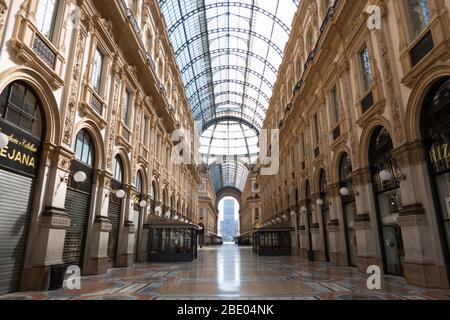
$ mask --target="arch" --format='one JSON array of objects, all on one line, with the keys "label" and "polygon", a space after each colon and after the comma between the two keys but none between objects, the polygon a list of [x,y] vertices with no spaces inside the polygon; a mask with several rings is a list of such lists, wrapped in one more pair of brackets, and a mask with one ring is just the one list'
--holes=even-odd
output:
[{"label": "arch", "polygon": [[89,120],[84,120],[76,124],[74,132],[75,132],[74,137],[72,144],[72,149],[75,150],[76,137],[81,130],[85,130],[90,136],[92,140],[94,146],[95,154],[95,165],[94,167],[101,170],[105,170],[105,161],[104,144],[102,136],[100,130],[97,125],[93,121]]},{"label": "arch", "polygon": [[339,169],[342,158],[346,153],[351,159],[351,152],[349,147],[345,145],[342,145],[334,154],[331,164],[331,168],[330,183],[337,183],[340,181],[339,176]]},{"label": "arch", "polygon": [[149,191],[148,179],[147,174],[145,167],[141,164],[138,164],[138,168],[136,172],[136,180],[138,176],[139,173],[141,175],[142,183],[142,194],[147,194]]},{"label": "arch", "polygon": [[[301,193],[301,200],[306,200],[309,194],[310,197],[311,195],[311,185],[310,180],[309,178],[305,178],[302,182]],[[309,193],[308,191],[309,189]]]},{"label": "arch", "polygon": [[168,207],[169,203],[169,196],[168,192],[167,187],[166,185],[163,186],[162,195],[162,202],[163,206]]},{"label": "arch", "polygon": [[[339,159],[337,174],[338,172],[338,182],[342,182],[346,181],[351,180],[351,174],[353,170],[351,169],[353,168],[351,159],[350,155],[346,152],[342,152]],[[345,170],[346,172],[345,168],[349,169],[346,176]],[[349,162],[346,167],[346,161]]]},{"label": "arch", "polygon": [[394,145],[394,149],[397,144],[392,134],[392,130],[390,122],[386,118],[378,116],[372,119],[366,126],[360,138],[359,147],[359,152],[358,156],[359,160],[359,165],[362,167],[369,167],[369,148],[371,139],[376,128],[381,126],[385,128],[389,133]]},{"label": "arch", "polygon": [[320,182],[321,174],[324,173],[326,177],[327,176],[326,173],[325,166],[323,165],[320,166],[315,168],[313,176],[312,191],[314,194],[320,192]]},{"label": "arch", "polygon": [[124,184],[125,176],[124,167],[122,157],[121,157],[118,155],[114,156],[112,172],[113,174],[113,180],[122,183],[120,184]]},{"label": "arch", "polygon": [[242,192],[238,189],[234,187],[227,187],[220,189],[216,194],[216,212],[218,212],[219,206],[220,201],[224,198],[227,197],[232,197],[236,199],[238,202],[241,209],[242,207],[242,201],[241,196],[242,198]]},{"label": "arch", "polygon": [[44,120],[47,125],[45,127],[45,133],[43,137],[43,143],[49,143],[55,145],[59,145],[61,140],[61,127],[58,104],[53,94],[53,91],[48,84],[48,81],[42,77],[39,73],[27,67],[19,67],[14,67],[6,70],[0,74],[0,93],[10,84],[16,81],[22,81],[31,87],[39,97],[43,111]]},{"label": "arch", "polygon": [[421,124],[420,126],[422,107],[426,96],[433,85],[438,81],[446,77],[450,77],[450,66],[446,65],[440,65],[431,68],[424,73],[414,86],[407,104],[406,111],[406,134],[407,142],[413,142],[417,140],[421,140]]},{"label": "arch", "polygon": [[114,154],[114,158],[119,157],[120,157],[123,167],[123,175],[124,173],[123,182],[125,184],[131,184],[131,167],[130,163],[126,150],[121,147],[119,147]]},{"label": "arch", "polygon": [[153,201],[158,202],[160,201],[159,184],[158,180],[155,176],[152,180],[151,185],[151,194],[150,194],[153,200]]}]

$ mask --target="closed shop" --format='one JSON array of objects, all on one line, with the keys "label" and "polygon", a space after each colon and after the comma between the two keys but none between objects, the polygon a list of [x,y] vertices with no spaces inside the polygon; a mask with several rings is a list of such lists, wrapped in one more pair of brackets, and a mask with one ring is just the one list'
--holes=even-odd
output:
[{"label": "closed shop", "polygon": [[30,87],[20,82],[14,82],[4,89],[0,97],[0,132],[8,137],[8,145],[0,151],[0,208],[0,294],[17,291],[20,277],[25,249],[31,205],[37,170],[43,132],[42,112],[40,102],[37,96]]},{"label": "closed shop", "polygon": [[118,246],[118,242],[120,225],[120,217],[122,206],[122,199],[124,195],[123,189],[123,165],[122,161],[119,156],[116,156],[114,160],[113,169],[113,173],[112,188],[109,200],[108,217],[112,226],[112,230],[110,232],[108,243],[107,254],[109,259],[109,263],[111,267],[115,267]]},{"label": "closed shop", "polygon": [[70,218],[71,222],[69,227],[66,232],[63,255],[63,260],[66,265],[75,265],[82,266],[86,236],[86,231],[89,214],[91,196],[93,167],[94,161],[94,149],[89,135],[86,131],[82,130],[77,136],[75,144],[75,158],[71,164],[71,169],[65,203],[65,209]]}]

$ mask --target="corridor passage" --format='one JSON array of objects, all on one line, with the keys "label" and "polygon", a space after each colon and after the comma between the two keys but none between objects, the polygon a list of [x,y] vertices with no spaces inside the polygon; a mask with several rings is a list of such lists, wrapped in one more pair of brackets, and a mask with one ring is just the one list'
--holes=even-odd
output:
[{"label": "corridor passage", "polygon": [[314,300],[381,299],[420,299],[450,299],[450,291],[430,290],[407,285],[403,279],[387,276],[382,279],[382,290],[370,291],[366,288],[366,274],[357,273],[356,269],[331,267],[324,263],[309,263],[296,257],[261,257],[254,255],[250,247],[239,247],[233,244],[226,244],[220,247],[208,247],[200,250],[198,259],[194,263],[138,264],[131,268],[110,270],[107,274],[82,278],[80,290],[63,290],[43,292],[26,292],[4,295],[0,299],[84,299],[95,300],[106,299],[110,300],[119,299],[187,299],[286,299]]}]

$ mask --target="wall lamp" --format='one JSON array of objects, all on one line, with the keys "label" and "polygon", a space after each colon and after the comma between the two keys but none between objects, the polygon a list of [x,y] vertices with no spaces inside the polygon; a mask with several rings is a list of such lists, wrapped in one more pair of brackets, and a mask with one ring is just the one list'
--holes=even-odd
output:
[{"label": "wall lamp", "polygon": [[342,187],[340,190],[340,194],[345,197],[350,195],[351,194],[356,195],[354,196],[359,196],[359,193],[360,192],[351,190],[347,187]]},{"label": "wall lamp", "polygon": [[9,140],[8,136],[3,133],[0,132],[0,149],[6,148],[8,146]]}]

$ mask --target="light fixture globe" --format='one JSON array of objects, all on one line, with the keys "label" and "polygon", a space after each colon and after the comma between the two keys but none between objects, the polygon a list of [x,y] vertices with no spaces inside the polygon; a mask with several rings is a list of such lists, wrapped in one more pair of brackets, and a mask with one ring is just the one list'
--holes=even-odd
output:
[{"label": "light fixture globe", "polygon": [[6,147],[7,147],[7,146],[9,142],[9,140],[8,136],[3,133],[0,132],[0,149],[2,149]]},{"label": "light fixture globe", "polygon": [[293,217],[295,217],[296,214],[295,211],[291,211],[290,215]]},{"label": "light fixture globe", "polygon": [[179,219],[179,216],[177,215],[175,215],[174,218],[175,221]]},{"label": "light fixture globe", "polygon": [[279,217],[277,217],[276,220],[277,222],[281,222],[282,219]]},{"label": "light fixture globe", "polygon": [[124,195],[126,195],[124,190],[120,189],[121,190],[117,190],[116,193],[115,192],[117,198],[122,199],[126,196]]},{"label": "light fixture globe", "polygon": [[282,218],[284,220],[288,220],[288,219],[287,215],[283,215]]},{"label": "light fixture globe", "polygon": [[157,206],[155,209],[155,213],[156,215],[160,215],[160,214],[162,210],[160,206]]},{"label": "light fixture globe", "polygon": [[86,181],[87,177],[86,173],[82,171],[79,171],[75,173],[73,177],[75,182],[80,183],[82,183]]},{"label": "light fixture globe", "polygon": [[322,198],[321,200],[320,198],[316,200],[316,204],[320,207],[321,206],[323,206],[324,202]]},{"label": "light fixture globe", "polygon": [[342,187],[340,190],[341,197],[342,196],[348,196],[350,194],[350,190],[346,187]]},{"label": "light fixture globe", "polygon": [[139,205],[140,205],[141,208],[143,208],[147,205],[147,201],[143,200],[142,200]]},{"label": "light fixture globe", "polygon": [[306,213],[307,211],[307,209],[304,205],[302,208],[301,206],[301,211],[302,213]]},{"label": "light fixture globe", "polygon": [[386,169],[382,170],[379,174],[380,178],[383,182],[387,182],[391,180],[392,179],[392,175],[390,171]]},{"label": "light fixture globe", "polygon": [[169,219],[171,215],[170,211],[167,211],[165,215],[165,217]]}]

